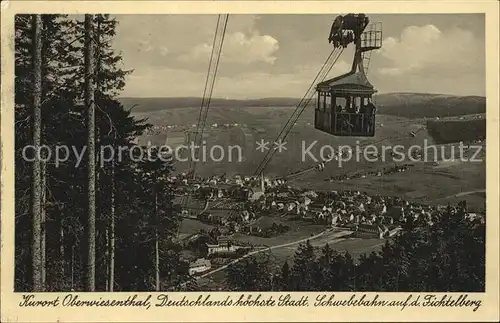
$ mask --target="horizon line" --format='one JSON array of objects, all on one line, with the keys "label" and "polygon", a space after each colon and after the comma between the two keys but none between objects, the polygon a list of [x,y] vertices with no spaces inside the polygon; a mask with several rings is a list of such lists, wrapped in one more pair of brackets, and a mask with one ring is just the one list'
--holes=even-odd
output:
[{"label": "horizon line", "polygon": [[[466,94],[462,95],[445,93],[433,92],[413,92],[410,91],[406,92],[393,92],[377,93],[372,96],[389,95],[405,94],[426,95],[444,96],[459,97],[479,97],[486,98],[486,95],[472,94]],[[137,99],[184,99],[188,98],[195,99],[201,99],[203,96],[119,96],[118,99],[126,99],[130,98]],[[241,101],[254,100],[277,99],[293,99],[300,100],[300,97],[286,96],[277,96],[273,97],[268,97],[241,98],[219,97],[212,97],[211,100],[236,100]]]}]

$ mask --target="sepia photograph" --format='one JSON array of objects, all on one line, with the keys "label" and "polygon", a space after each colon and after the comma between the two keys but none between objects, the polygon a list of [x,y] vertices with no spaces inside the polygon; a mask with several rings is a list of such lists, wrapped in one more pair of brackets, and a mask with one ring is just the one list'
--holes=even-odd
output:
[{"label": "sepia photograph", "polygon": [[[13,19],[12,63],[12,151],[8,160],[2,146],[2,191],[12,186],[12,204],[2,195],[2,216],[12,218],[12,227],[2,224],[2,233],[12,230],[12,285],[20,307],[37,307],[44,294],[65,293],[47,306],[102,306],[82,299],[93,293],[152,293],[158,307],[227,305],[216,300],[214,292],[239,293],[231,301],[260,306],[274,305],[265,292],[279,293],[278,306],[342,307],[360,303],[366,306],[392,306],[377,293],[407,293],[401,306],[464,307],[472,313],[482,306],[476,295],[486,292],[487,262],[486,236],[488,217],[498,217],[498,210],[486,205],[487,196],[498,196],[498,172],[487,169],[487,140],[498,140],[498,117],[493,132],[488,123],[487,100],[487,22],[485,13],[404,13],[363,11],[359,4],[350,11],[307,13],[177,13],[134,14],[90,10],[67,13],[16,13]],[[137,294],[119,306],[142,306],[144,297]],[[487,191],[487,179],[493,185],[497,191]],[[12,206],[11,214],[3,213],[5,204]],[[2,98],[2,119],[6,117],[5,102]],[[497,160],[498,148],[488,144]],[[6,171],[4,160],[14,166]],[[2,263],[8,258],[2,249]],[[185,299],[194,294],[192,304]]]},{"label": "sepia photograph", "polygon": [[357,13],[341,15],[81,15],[16,15],[16,95],[16,264],[15,289],[21,291],[158,291],[167,290],[322,291],[485,291],[485,147],[486,128],[484,15],[369,15]]}]

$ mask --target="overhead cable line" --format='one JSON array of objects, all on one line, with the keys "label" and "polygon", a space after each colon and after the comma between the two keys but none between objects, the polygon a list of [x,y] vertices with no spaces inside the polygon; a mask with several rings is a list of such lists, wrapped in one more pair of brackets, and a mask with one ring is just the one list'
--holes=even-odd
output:
[{"label": "overhead cable line", "polygon": [[[332,50],[328,57],[312,82],[303,98],[299,102],[296,107],[296,108],[276,138],[275,143],[284,142],[284,141],[294,125],[305,109],[309,104],[315,93],[315,85],[320,82],[323,82],[326,77],[331,70],[343,51],[343,47],[339,47]],[[278,147],[274,147],[269,150],[253,174],[257,176],[261,174],[274,155]]]}]

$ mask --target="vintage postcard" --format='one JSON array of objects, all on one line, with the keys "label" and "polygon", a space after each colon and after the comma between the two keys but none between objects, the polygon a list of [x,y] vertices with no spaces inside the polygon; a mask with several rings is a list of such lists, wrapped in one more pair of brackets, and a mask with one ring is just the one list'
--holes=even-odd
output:
[{"label": "vintage postcard", "polygon": [[1,322],[268,322],[499,321],[499,1],[41,1],[3,1],[1,9]]}]

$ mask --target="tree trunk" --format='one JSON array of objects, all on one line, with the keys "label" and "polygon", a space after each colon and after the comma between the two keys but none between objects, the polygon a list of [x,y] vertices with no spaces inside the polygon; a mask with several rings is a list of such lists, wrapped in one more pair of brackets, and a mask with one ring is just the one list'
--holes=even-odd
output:
[{"label": "tree trunk", "polygon": [[[100,43],[101,33],[101,15],[95,15],[96,26],[96,30],[94,34],[94,38],[96,43],[96,47],[94,52],[95,64],[95,87],[94,89],[96,105],[98,108],[102,108],[99,105],[101,101],[101,91],[99,74],[101,67],[101,57],[100,53],[101,49]],[[105,287],[106,291],[109,291],[110,264],[110,255],[109,251],[110,247],[109,219],[104,218],[103,221],[105,245],[104,248],[105,270]],[[96,182],[99,188],[102,188],[101,177],[105,179],[105,171],[101,175],[102,166],[96,173]],[[101,137],[100,126],[95,128],[96,147],[101,147]],[[101,200],[106,194],[101,190],[98,195]],[[101,164],[100,156],[97,154],[97,162]],[[97,204],[102,206],[101,201]]]},{"label": "tree trunk", "polygon": [[95,111],[94,88],[94,54],[93,15],[85,14],[85,105],[87,112],[87,128],[88,134],[87,141],[88,161],[87,159],[88,183],[88,212],[87,235],[87,246],[86,273],[85,290],[89,292],[95,291],[95,252],[96,248],[95,243],[96,219],[96,196],[95,191],[96,181],[95,166],[96,162],[95,157]]},{"label": "tree trunk", "polygon": [[71,279],[70,278],[71,283],[71,291],[74,291],[75,288],[74,283],[74,265],[75,267],[74,250],[75,248],[74,241],[71,247],[71,265],[70,269],[71,275],[70,273]]},{"label": "tree trunk", "polygon": [[115,251],[115,164],[113,159],[111,167],[111,197],[110,201],[111,205],[110,214],[111,221],[110,226],[110,233],[109,268],[109,285],[108,290],[113,293],[114,283],[114,273]]},{"label": "tree trunk", "polygon": [[47,229],[46,220],[46,213],[45,209],[46,201],[46,162],[42,160],[41,165],[41,209],[40,213],[41,231],[40,247],[41,269],[41,277],[42,285],[45,286],[46,284],[46,227]]},{"label": "tree trunk", "polygon": [[160,291],[160,279],[159,260],[159,236],[158,232],[159,222],[158,216],[157,201],[157,193],[155,188],[154,197],[154,208],[156,224],[155,227],[155,263],[156,285],[156,292]]},{"label": "tree trunk", "polygon": [[64,287],[66,278],[65,273],[66,262],[65,260],[64,233],[63,212],[59,212],[58,218],[59,234],[59,254],[60,258],[59,265],[59,278],[61,286]]},{"label": "tree trunk", "polygon": [[105,242],[105,257],[104,255],[105,263],[105,268],[106,272],[105,277],[105,285],[106,291],[110,291],[109,285],[110,279],[109,281],[110,273],[110,252],[109,254],[110,246],[110,233],[108,228],[108,224],[106,221],[105,226],[105,236],[104,234]]},{"label": "tree trunk", "polygon": [[[32,186],[32,274],[32,288],[34,292],[44,291],[42,276],[41,241],[41,159],[35,156],[32,169],[33,173]],[[41,37],[42,23],[40,15],[32,15],[33,42],[33,57],[32,59],[33,69],[33,145],[35,148],[35,152],[38,152],[41,142],[41,110],[42,82],[41,61],[42,41]]]}]

